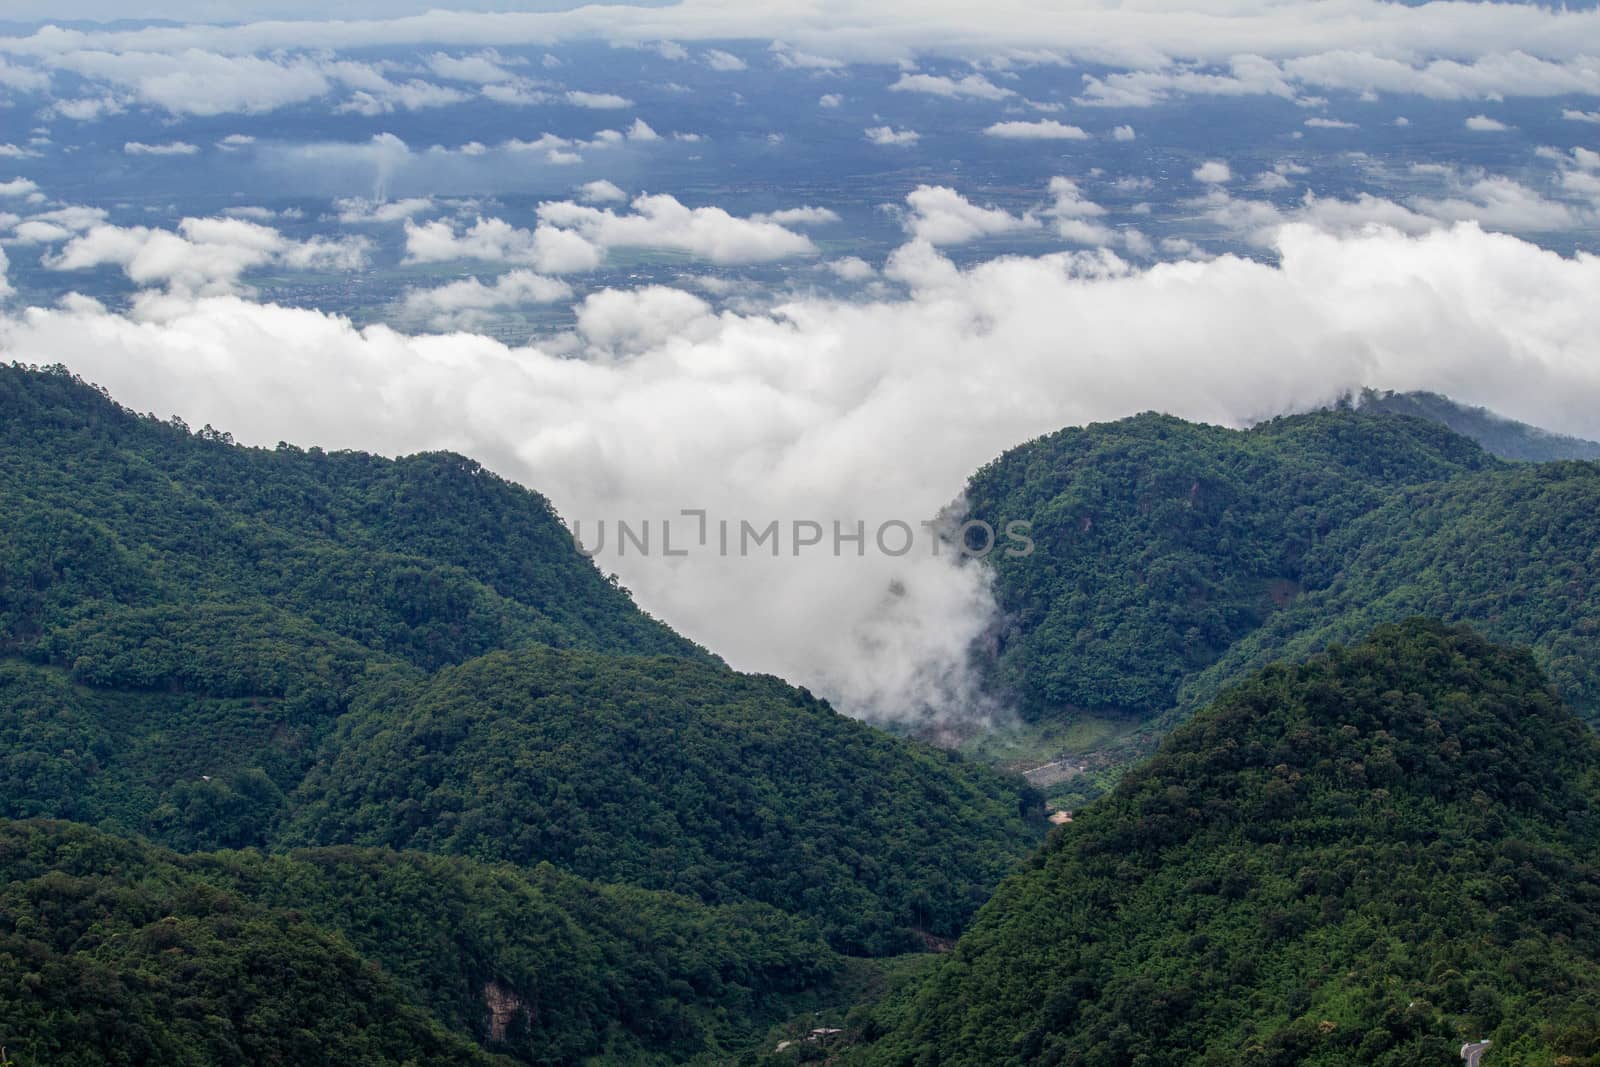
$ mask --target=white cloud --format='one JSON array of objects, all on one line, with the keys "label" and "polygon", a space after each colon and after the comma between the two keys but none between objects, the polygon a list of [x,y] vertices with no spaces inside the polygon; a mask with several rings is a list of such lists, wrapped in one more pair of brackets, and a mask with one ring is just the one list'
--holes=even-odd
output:
[{"label": "white cloud", "polygon": [[[380,325],[360,331],[340,317],[225,298],[144,302],[126,316],[84,301],[0,319],[0,341],[12,359],[66,363],[136,409],[157,409],[226,428],[247,443],[290,441],[395,454],[442,447],[462,451],[547,494],[592,544],[599,519],[612,528],[600,566],[619,572],[644,606],[745,669],[772,671],[837,698],[846,711],[914,714],[920,701],[957,715],[966,704],[963,652],[992,618],[981,571],[925,550],[888,558],[871,544],[880,522],[932,519],[976,468],[1008,448],[1055,428],[1153,409],[1227,425],[1330,401],[1351,388],[1432,389],[1569,432],[1600,435],[1600,325],[1590,311],[1600,280],[1600,257],[1565,257],[1465,224],[1411,238],[1383,229],[1340,238],[1300,225],[1279,233],[1276,263],[1229,257],[1135,269],[1103,253],[1004,258],[965,269],[926,259],[923,288],[870,303],[801,298],[765,313],[715,314],[690,295],[650,290],[587,300],[570,349],[510,348],[485,336],[407,337]],[[794,521],[867,525],[867,554],[841,553],[720,558],[715,551],[718,520]],[[615,555],[615,520],[656,519],[674,518],[674,545],[694,545],[695,522],[681,508],[708,509],[711,547],[681,559]]]},{"label": "white cloud", "polygon": [[1339,129],[1343,130],[1358,129],[1359,125],[1353,122],[1317,116],[1306,119],[1303,124],[1308,127],[1322,129]]},{"label": "white cloud", "polygon": [[789,69],[831,72],[839,70],[846,66],[845,62],[835,58],[802,51],[780,42],[774,42],[768,49],[780,66]]},{"label": "white cloud", "polygon": [[1130,125],[1118,125],[1112,130],[1113,139],[1117,141],[1131,141],[1135,139],[1136,135],[1134,128]]},{"label": "white cloud", "polygon": [[1015,91],[995,85],[981,74],[966,75],[959,80],[944,76],[903,73],[898,80],[889,86],[890,91],[923,93],[947,98],[970,98],[990,100],[1000,100],[1017,95]]},{"label": "white cloud", "polygon": [[1007,139],[1043,140],[1087,140],[1089,135],[1079,127],[1065,124],[1053,119],[1047,119],[1034,122],[1008,121],[992,124],[983,131],[988,136]]},{"label": "white cloud", "polygon": [[748,66],[745,60],[733,54],[720,49],[710,49],[702,55],[702,59],[706,66],[715,71],[724,72],[735,72],[747,70]]},{"label": "white cloud", "polygon": [[407,220],[406,225],[406,259],[409,264],[472,260],[530,266],[540,272],[557,274],[593,270],[602,260],[602,251],[579,234],[540,224],[533,230],[520,229],[503,220],[481,218],[459,235],[448,221],[436,221],[420,224]]},{"label": "white cloud", "polygon": [[38,192],[39,187],[35,182],[29,179],[19,177],[8,181],[0,182],[0,197],[23,197]]},{"label": "white cloud", "polygon": [[1487,115],[1480,114],[1469,117],[1465,120],[1464,124],[1467,129],[1480,132],[1503,132],[1510,128],[1506,124]]},{"label": "white cloud", "polygon": [[627,98],[613,93],[599,93],[575,90],[564,93],[567,102],[579,107],[603,110],[633,107],[633,102]]},{"label": "white cloud", "polygon": [[500,55],[492,50],[472,55],[454,56],[443,53],[435,53],[428,58],[429,69],[437,76],[445,79],[482,85],[517,81],[517,75],[506,68]]},{"label": "white cloud", "polygon": [[480,328],[494,317],[492,313],[522,306],[544,304],[570,299],[574,292],[566,282],[525,270],[515,270],[501,276],[488,286],[474,277],[430,289],[414,289],[405,294],[402,303],[404,313],[412,319],[425,322],[429,328],[442,331],[470,330]]},{"label": "white cloud", "polygon": [[639,196],[632,202],[630,214],[568,202],[548,202],[539,206],[540,221],[573,232],[600,248],[635,247],[678,250],[722,264],[763,262],[816,253],[816,248],[809,239],[772,222],[738,218],[717,207],[689,208],[668,194]]},{"label": "white cloud", "polygon": [[14,289],[8,278],[9,261],[4,248],[0,246],[0,302],[14,294]]},{"label": "white cloud", "polygon": [[840,217],[834,210],[817,206],[802,206],[749,216],[754,221],[775,223],[781,226],[808,225],[820,225],[840,222]]},{"label": "white cloud", "polygon": [[1205,162],[1193,171],[1193,178],[1197,181],[1208,184],[1224,184],[1232,180],[1231,167],[1224,161],[1211,160]]},{"label": "white cloud", "polygon": [[534,83],[520,80],[508,83],[492,83],[483,85],[480,90],[483,97],[503,105],[521,107],[543,106],[558,98]]},{"label": "white cloud", "polygon": [[1600,123],[1600,111],[1589,112],[1573,109],[1563,109],[1562,118],[1566,120],[1593,123]]},{"label": "white cloud", "polygon": [[632,124],[626,132],[626,136],[630,140],[648,142],[661,140],[660,135],[642,119],[636,118]]},{"label": "white cloud", "polygon": [[378,202],[362,198],[346,198],[335,202],[339,222],[344,225],[389,224],[405,221],[432,210],[435,206],[432,198],[407,198],[395,201]]},{"label": "white cloud", "polygon": [[843,281],[861,281],[874,277],[877,272],[869,263],[860,257],[849,256],[825,262],[824,266]]},{"label": "white cloud", "polygon": [[254,136],[237,133],[225,136],[216,142],[216,146],[226,151],[234,151],[248,147],[254,144],[256,140]]},{"label": "white cloud", "polygon": [[830,109],[839,108],[842,104],[844,99],[842,94],[832,93],[830,94],[824,94],[819,97],[819,106]]},{"label": "white cloud", "polygon": [[589,182],[579,188],[580,199],[587,203],[595,204],[611,202],[625,202],[628,198],[626,192],[614,183],[603,179]]},{"label": "white cloud", "polygon": [[866,139],[874,145],[900,147],[906,147],[914,145],[920,140],[920,133],[910,129],[897,129],[887,125],[879,127],[868,128],[865,132]]},{"label": "white cloud", "polygon": [[360,239],[292,241],[274,229],[236,218],[184,218],[175,232],[144,227],[96,226],[68,242],[59,254],[45,258],[47,268],[59,271],[83,270],[107,264],[120,266],[130,280],[143,287],[166,285],[176,295],[213,295],[237,291],[244,273],[273,263],[296,270],[332,269],[352,271],[366,262],[367,243]]},{"label": "white cloud", "polygon": [[161,156],[191,156],[198,153],[199,149],[196,145],[181,141],[159,144],[149,144],[135,141],[124,144],[123,149],[124,153],[130,155]]},{"label": "white cloud", "polygon": [[1028,215],[1016,216],[1000,208],[980,206],[972,203],[952,188],[922,185],[905,197],[911,212],[906,221],[906,230],[916,239],[934,246],[963,243],[980,237],[1038,229],[1040,221]]},{"label": "white cloud", "polygon": [[31,148],[19,146],[11,143],[0,143],[0,158],[20,159],[41,157],[41,153]]}]

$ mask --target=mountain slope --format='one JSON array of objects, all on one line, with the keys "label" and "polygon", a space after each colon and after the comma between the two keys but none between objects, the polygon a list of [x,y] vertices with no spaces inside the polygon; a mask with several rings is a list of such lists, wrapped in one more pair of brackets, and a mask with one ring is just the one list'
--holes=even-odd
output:
[{"label": "mountain slope", "polygon": [[881,953],[915,947],[914,928],[947,937],[957,932],[1012,863],[1037,840],[1034,802],[1001,776],[963,765],[946,752],[889,738],[773,678],[741,676],[716,665],[665,658],[619,658],[550,648],[494,654],[439,673],[425,685],[346,716],[330,746],[334,756],[311,773],[294,800],[284,840],[301,845],[349,841],[531,863],[546,859],[588,876],[672,890],[712,902],[758,900],[821,920],[835,943],[855,952]]},{"label": "mountain slope", "polygon": [[1488,451],[1501,458],[1515,461],[1544,462],[1559,460],[1600,461],[1600,442],[1555,433],[1501,416],[1487,409],[1460,404],[1442,395],[1425,392],[1397,392],[1366,390],[1351,400],[1363,412],[1407,415],[1434,421],[1476,441]]},{"label": "mountain slope", "polygon": [[273,858],[247,852],[181,856],[63,822],[0,822],[0,1042],[19,1064],[234,1063],[571,1063],[593,1055],[674,1063],[746,1045],[789,1011],[790,997],[827,988],[840,966],[812,926],[758,905],[713,909],[684,898],[586,882],[548,867],[528,871],[383,850],[329,849]]},{"label": "mountain slope", "polygon": [[1059,832],[1025,872],[1006,882],[929,982],[865,1030],[878,1041],[859,1056],[872,1063],[1004,1064],[1405,1064],[1453,1062],[1462,1040],[1491,1036],[1497,1064],[1600,1063],[1600,745],[1552,693],[1529,655],[1491,645],[1467,631],[1420,620],[1380,628],[1363,645],[1332,650],[1302,666],[1273,666],[1230,691],[1167,738],[1156,756]]},{"label": "mountain slope", "polygon": [[997,599],[1006,619],[996,666],[998,680],[1030,718],[1068,717],[1081,710],[1145,718],[1174,706],[1181,683],[1211,664],[1300,591],[1306,555],[1330,533],[1383,503],[1398,486],[1436,482],[1498,465],[1471,441],[1420,420],[1369,416],[1337,411],[1280,419],[1240,432],[1154,415],[1060,431],[1010,451],[975,474],[965,492],[971,516],[1000,528],[1015,520],[1030,520],[1036,549],[1025,558],[992,553]]},{"label": "mountain slope", "polygon": [[453,456],[388,461],[365,455],[239,448],[221,436],[133,415],[66,373],[0,368],[1,507],[11,523],[0,561],[0,817],[72,818],[183,850],[380,843],[533,865],[549,861],[590,877],[673,890],[709,903],[764,902],[816,921],[836,947],[863,954],[897,951],[956,933],[1000,879],[1044,834],[1041,800],[1023,782],[855,723],[777,679],[744,677],[642,613],[579,552],[545,501]]},{"label": "mountain slope", "polygon": [[1600,467],[1587,463],[1507,464],[1442,426],[1406,416],[1363,413],[1346,409],[1276,419],[1241,432],[1151,415],[1049,435],[1007,454],[975,475],[967,493],[973,516],[995,523],[1030,518],[1038,548],[1027,558],[990,557],[1004,619],[992,668],[995,679],[1031,719],[1048,722],[1099,714],[1137,723],[1188,713],[1255,666],[1360,635],[1378,623],[1423,614],[1472,623],[1494,639],[1528,642],[1567,700],[1585,717],[1600,716],[1600,601],[1589,589],[1600,523]]}]

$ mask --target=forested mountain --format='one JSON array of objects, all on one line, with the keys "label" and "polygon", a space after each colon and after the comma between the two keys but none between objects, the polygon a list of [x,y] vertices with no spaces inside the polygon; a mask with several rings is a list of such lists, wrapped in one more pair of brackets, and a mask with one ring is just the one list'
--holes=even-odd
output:
[{"label": "forested mountain", "polygon": [[243,852],[183,856],[67,823],[0,821],[0,1039],[18,1065],[233,1064],[571,1063],[602,1053],[613,1062],[687,1060],[745,1045],[793,1008],[795,995],[829,986],[842,965],[809,924],[760,905],[712,907],[671,895],[585,882],[546,865],[527,870],[408,853],[342,848],[272,856]]},{"label": "forested mountain", "polygon": [[1271,666],[1229,691],[1165,739],[1156,756],[1057,832],[1027,870],[1007,881],[927,982],[859,1026],[857,1059],[882,1064],[1244,1065],[1447,1064],[1464,1041],[1491,1037],[1493,1065],[1600,1064],[1600,747],[1591,731],[1559,702],[1529,654],[1491,645],[1471,631],[1416,620],[1380,628],[1362,645],[1336,647],[1300,666]]},{"label": "forested mountain", "polygon": [[1600,460],[1600,442],[1555,433],[1501,416],[1485,408],[1463,405],[1437,393],[1366,390],[1351,398],[1351,404],[1363,412],[1409,415],[1437,422],[1476,441],[1492,454],[1505,459],[1535,462],[1559,460]]},{"label": "forested mountain", "polygon": [[949,753],[906,744],[845,717],[774,678],[740,676],[716,664],[532,648],[484,657],[441,672],[416,690],[358,708],[342,719],[326,762],[314,768],[297,794],[281,840],[307,844],[347,841],[528,862],[548,859],[587,876],[666,889],[714,902],[757,900],[817,918],[840,948],[875,954],[917,947],[911,929],[946,937],[957,933],[1013,861],[1038,840],[1027,819],[1029,800],[1001,776],[965,770]]},{"label": "forested mountain", "polygon": [[1426,614],[1480,625],[1491,638],[1529,643],[1565,698],[1585,717],[1600,715],[1600,600],[1592,585],[1600,534],[1600,467],[1585,463],[1523,464],[1500,461],[1463,436],[1421,419],[1343,409],[1276,419],[1241,432],[1150,415],[1051,434],[1008,453],[976,474],[966,494],[973,516],[998,524],[1030,519],[1037,549],[1028,557],[990,556],[1004,618],[991,671],[1028,717],[1045,722],[1096,713],[1138,722],[1195,709],[1227,682],[1272,659],[1303,656],[1329,640],[1357,637],[1379,622]]},{"label": "forested mountain", "polygon": [[[835,952],[892,953],[956,932],[1044,831],[1040,799],[1019,780],[858,724],[777,679],[742,676],[644,614],[582,555],[545,501],[453,455],[386,460],[361,454],[237,447],[219,433],[135,415],[65,372],[0,366],[0,515],[0,819],[66,819],[97,826],[15,825],[1,858],[11,902],[0,913],[10,1002],[59,1004],[54,1014],[0,1014],[0,1042],[18,1063],[471,1061],[475,1045],[526,1063],[567,1062],[606,1050],[617,1062],[683,1060],[753,1040],[795,995],[824,996],[839,966]],[[256,967],[292,969],[345,991],[306,1007],[250,978]],[[488,1040],[485,1021],[510,1004],[544,1004],[511,1044]],[[115,1050],[116,1018],[137,1019],[145,1052],[130,1059]],[[267,855],[169,855],[138,839],[193,854],[252,847]],[[212,1015],[229,1021],[214,1044],[195,1037]],[[345,848],[363,844],[405,846],[433,857]],[[243,931],[264,947],[261,960],[236,941]],[[107,1026],[105,1041],[73,1026]]]}]

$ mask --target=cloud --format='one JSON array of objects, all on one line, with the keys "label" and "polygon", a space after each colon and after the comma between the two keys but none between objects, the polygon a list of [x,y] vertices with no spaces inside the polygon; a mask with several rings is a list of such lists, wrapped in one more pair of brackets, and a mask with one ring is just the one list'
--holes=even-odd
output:
[{"label": "cloud", "polygon": [[33,149],[10,143],[0,143],[0,158],[20,159],[41,157],[41,153]]},{"label": "cloud", "polygon": [[850,256],[828,261],[824,265],[828,270],[842,280],[849,281],[862,281],[876,276],[876,270],[866,261],[859,257]]},{"label": "cloud", "polygon": [[841,106],[844,99],[841,94],[833,93],[820,95],[818,103],[820,107],[831,109],[837,108]]},{"label": "cloud", "polygon": [[8,278],[9,261],[4,248],[0,246],[0,301],[10,297],[15,291]]},{"label": "cloud", "polygon": [[1192,176],[1197,181],[1208,184],[1223,184],[1232,180],[1231,167],[1224,161],[1213,160],[1205,162],[1194,170]]},{"label": "cloud", "polygon": [[530,266],[540,272],[557,274],[593,270],[602,262],[602,250],[579,234],[541,224],[532,230],[520,229],[498,218],[479,219],[459,234],[448,221],[436,221],[420,224],[406,220],[406,263],[428,263],[470,260]]},{"label": "cloud", "polygon": [[541,221],[576,233],[600,248],[637,247],[684,251],[720,264],[765,262],[816,253],[811,240],[774,222],[738,218],[717,207],[689,208],[668,194],[637,196],[630,214],[568,202],[548,202],[538,207]]},{"label": "cloud", "polygon": [[584,202],[594,204],[613,202],[625,202],[628,198],[626,192],[614,183],[603,179],[589,182],[579,188],[579,198]]},{"label": "cloud", "polygon": [[803,206],[749,216],[752,221],[776,223],[781,226],[808,225],[821,225],[835,223],[841,221],[838,213],[828,208],[815,206]]},{"label": "cloud", "polygon": [[225,151],[233,151],[248,147],[254,144],[257,140],[254,136],[237,133],[226,136],[215,142],[217,146]]},{"label": "cloud", "polygon": [[[1006,449],[1052,429],[1154,409],[1229,426],[1330,401],[1351,388],[1433,389],[1568,432],[1600,435],[1600,325],[1589,311],[1600,282],[1600,258],[1563,256],[1464,224],[1411,237],[1380,228],[1342,237],[1295,225],[1278,233],[1275,263],[1231,257],[1133,268],[1104,253],[1010,256],[964,268],[928,260],[924,284],[893,298],[862,302],[802,297],[766,312],[714,313],[692,295],[655,290],[590,297],[567,348],[510,347],[484,336],[409,337],[379,325],[362,330],[335,316],[224,297],[142,303],[125,315],[82,301],[0,317],[0,345],[22,362],[64,362],[135,408],[171,411],[265,445],[279,440],[398,453],[443,447],[465,452],[548,495],[591,545],[601,518],[611,529],[600,566],[618,572],[644,606],[745,669],[776,672],[837,699],[845,711],[914,717],[923,703],[952,716],[972,713],[964,654],[993,618],[982,571],[926,549],[891,558],[872,545],[880,523],[932,520],[974,470]],[[821,551],[777,557],[717,555],[717,520],[752,523],[818,521],[826,539]],[[673,543],[695,548],[687,558],[615,554],[615,521],[632,521],[673,519]],[[865,554],[848,541],[833,555],[833,522],[848,536],[865,523]],[[702,548],[684,508],[707,510],[709,543]]]},{"label": "cloud", "polygon": [[722,72],[736,72],[748,69],[746,61],[736,55],[720,49],[711,49],[702,54],[702,60],[706,66],[715,71]]},{"label": "cloud", "polygon": [[0,197],[19,197],[28,196],[37,192],[39,188],[35,182],[29,179],[19,177],[8,181],[0,182]]},{"label": "cloud", "polygon": [[1304,120],[1303,125],[1311,128],[1326,129],[1358,129],[1359,125],[1353,122],[1317,116]]},{"label": "cloud", "polygon": [[1592,123],[1600,123],[1600,111],[1589,112],[1573,109],[1563,109],[1562,118],[1569,121],[1576,121]]},{"label": "cloud", "polygon": [[1510,128],[1506,124],[1487,115],[1479,114],[1467,118],[1464,123],[1465,127],[1470,130],[1480,132],[1503,132]]},{"label": "cloud", "polygon": [[1136,135],[1134,128],[1130,125],[1119,125],[1114,128],[1112,132],[1113,139],[1117,141],[1131,141],[1135,139]]},{"label": "cloud", "polygon": [[271,264],[298,270],[354,270],[366,263],[367,243],[360,239],[292,241],[271,228],[236,218],[184,218],[175,232],[144,227],[96,226],[67,243],[59,254],[45,258],[45,267],[58,271],[84,270],[108,264],[120,266],[131,281],[143,287],[166,285],[174,295],[213,295],[238,291],[244,273]]},{"label": "cloud", "polygon": [[1039,221],[1029,215],[1016,216],[1000,208],[977,206],[949,187],[922,185],[905,197],[911,212],[906,221],[906,230],[916,239],[934,246],[964,243],[982,237],[1041,228]]},{"label": "cloud", "polygon": [[442,331],[462,331],[480,328],[493,319],[493,313],[520,306],[546,304],[569,299],[573,296],[573,289],[565,282],[526,270],[517,270],[505,273],[488,286],[474,277],[430,289],[414,289],[407,292],[402,301],[403,313],[411,320],[424,322],[431,329]]},{"label": "cloud", "polygon": [[427,60],[429,68],[436,76],[449,80],[485,85],[516,81],[518,76],[506,68],[505,62],[498,53],[491,50],[473,55],[453,56],[443,53],[433,53]]},{"label": "cloud", "polygon": [[769,51],[780,66],[789,69],[831,72],[839,70],[846,66],[844,61],[831,57],[801,51],[781,42],[775,42],[770,46]]},{"label": "cloud", "polygon": [[906,147],[914,145],[919,141],[921,136],[919,132],[909,129],[897,129],[886,125],[865,129],[865,137],[870,143],[881,146]]},{"label": "cloud", "polygon": [[983,131],[988,136],[1007,139],[1040,140],[1087,140],[1090,136],[1079,127],[1064,124],[1052,118],[1034,122],[1008,121],[992,124]]},{"label": "cloud", "polygon": [[599,93],[576,90],[565,92],[564,97],[568,103],[579,107],[603,110],[633,107],[633,102],[627,98],[613,93]]},{"label": "cloud", "polygon": [[123,149],[124,153],[130,155],[159,156],[191,156],[199,153],[199,148],[193,144],[181,141],[159,144],[149,144],[135,141],[124,144]]},{"label": "cloud", "polygon": [[642,119],[636,118],[626,132],[626,137],[630,140],[648,142],[657,141],[661,139],[659,134]]},{"label": "cloud", "polygon": [[377,202],[363,198],[347,198],[336,201],[334,206],[338,212],[338,221],[344,225],[390,224],[411,219],[417,215],[431,211],[435,206],[432,197],[407,198],[396,201]]},{"label": "cloud", "polygon": [[890,91],[920,93],[949,98],[974,98],[994,101],[1016,96],[1016,91],[994,85],[982,74],[970,74],[958,80],[943,76],[903,73],[898,80],[889,86]]}]

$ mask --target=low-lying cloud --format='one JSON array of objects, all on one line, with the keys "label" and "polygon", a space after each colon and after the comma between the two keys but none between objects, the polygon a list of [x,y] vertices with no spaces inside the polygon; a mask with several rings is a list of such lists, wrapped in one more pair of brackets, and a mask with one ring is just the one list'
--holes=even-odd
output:
[{"label": "low-lying cloud", "polygon": [[[137,409],[173,412],[266,445],[282,439],[391,453],[456,448],[549,495],[565,517],[585,524],[674,520],[676,543],[693,529],[684,509],[753,524],[815,522],[827,533],[932,519],[958,495],[968,474],[1005,449],[1058,427],[1153,409],[1230,425],[1330,401],[1351,388],[1434,389],[1563,431],[1600,436],[1600,323],[1591,312],[1600,258],[1566,257],[1468,223],[1412,235],[1373,226],[1343,235],[1293,223],[1275,231],[1276,264],[1232,257],[1137,268],[1106,250],[998,259],[959,269],[924,238],[912,238],[884,267],[903,295],[858,302],[805,297],[764,313],[718,312],[695,295],[662,287],[588,295],[573,333],[520,349],[478,335],[412,336],[307,310],[261,305],[235,295],[149,294],[123,314],[82,299],[0,315],[0,343],[10,359],[69,365]],[[743,668],[772,671],[828,694],[853,714],[906,717],[985,714],[965,671],[967,647],[993,620],[983,569],[921,551],[897,557],[874,550],[864,550],[749,555],[601,553],[599,565],[620,575],[646,607]],[[504,287],[558,285],[522,277],[435,294],[440,308],[492,301]],[[1052,188],[1066,218],[1095,219],[1073,186]]]}]

